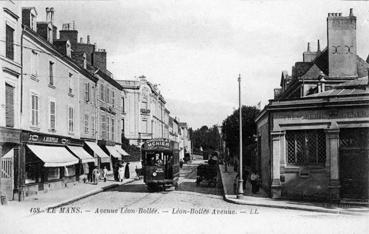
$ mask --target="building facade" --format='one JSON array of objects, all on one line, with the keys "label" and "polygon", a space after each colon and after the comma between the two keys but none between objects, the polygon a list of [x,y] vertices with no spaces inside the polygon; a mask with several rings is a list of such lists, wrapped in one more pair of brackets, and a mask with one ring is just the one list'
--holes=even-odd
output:
[{"label": "building facade", "polygon": [[369,145],[367,140],[369,135],[368,90],[367,70],[368,64],[356,54],[356,18],[350,9],[350,15],[344,16],[340,13],[329,13],[327,20],[328,45],[324,50],[313,53],[304,53],[304,62],[295,63],[290,77],[286,72],[282,72],[281,87],[277,92],[275,96],[257,117],[257,141],[258,169],[261,175],[263,187],[268,191],[273,198],[285,198],[303,200],[323,200],[338,201],[346,199],[368,199],[368,159]]},{"label": "building facade", "polygon": [[1,44],[0,49],[0,64],[1,68],[0,73],[0,194],[8,197],[12,197],[14,186],[14,172],[12,169],[14,164],[14,160],[11,156],[3,157],[4,156],[10,154],[14,151],[13,148],[19,149],[20,141],[20,104],[21,98],[20,79],[22,70],[21,69],[21,47],[19,46],[21,43],[20,39],[21,31],[21,17],[18,3],[13,1],[2,1],[2,9],[0,13],[0,20],[1,24],[0,29]]}]

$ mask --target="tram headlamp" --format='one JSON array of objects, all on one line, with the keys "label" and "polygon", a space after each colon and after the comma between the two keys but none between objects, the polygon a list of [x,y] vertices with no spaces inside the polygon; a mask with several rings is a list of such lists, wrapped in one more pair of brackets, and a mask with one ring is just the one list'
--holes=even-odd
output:
[{"label": "tram headlamp", "polygon": [[154,177],[158,175],[156,174],[158,173],[154,172],[152,174]]}]

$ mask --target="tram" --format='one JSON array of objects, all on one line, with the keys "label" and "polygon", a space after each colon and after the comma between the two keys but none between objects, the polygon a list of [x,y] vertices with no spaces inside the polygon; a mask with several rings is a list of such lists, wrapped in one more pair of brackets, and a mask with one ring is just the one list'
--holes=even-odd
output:
[{"label": "tram", "polygon": [[147,186],[149,191],[156,191],[164,188],[174,186],[176,189],[178,185],[179,173],[179,147],[178,143],[164,138],[157,138],[148,140],[143,144],[142,149],[142,161],[144,181]]}]

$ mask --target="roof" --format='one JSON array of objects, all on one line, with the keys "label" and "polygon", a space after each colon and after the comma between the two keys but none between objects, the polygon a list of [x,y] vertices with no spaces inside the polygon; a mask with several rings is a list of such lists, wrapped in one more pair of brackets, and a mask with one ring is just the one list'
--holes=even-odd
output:
[{"label": "roof", "polygon": [[357,79],[348,81],[337,85],[336,84],[335,88],[347,88],[367,86],[368,84],[368,76],[364,77],[362,77]]},{"label": "roof", "polygon": [[304,98],[317,97],[330,97],[335,96],[335,97],[351,95],[356,95],[369,94],[369,90],[367,89],[348,89],[342,88],[340,89],[334,89],[323,92],[317,93],[310,95],[304,97]]}]

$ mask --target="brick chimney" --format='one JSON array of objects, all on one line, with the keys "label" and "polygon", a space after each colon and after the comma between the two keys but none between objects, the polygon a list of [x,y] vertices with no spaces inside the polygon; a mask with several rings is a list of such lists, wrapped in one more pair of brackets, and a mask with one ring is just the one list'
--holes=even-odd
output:
[{"label": "brick chimney", "polygon": [[70,23],[66,24],[63,24],[62,28],[63,29],[59,31],[60,36],[59,34],[61,40],[68,40],[70,41],[72,50],[75,50],[78,40],[78,31],[73,28],[72,28]]},{"label": "brick chimney", "polygon": [[348,77],[357,77],[357,60],[356,55],[357,51],[356,36],[356,18],[353,14],[352,8],[350,10],[349,16],[342,16],[342,13],[328,13],[327,22],[327,30],[328,64],[328,69],[329,77],[343,78]]},{"label": "brick chimney", "polygon": [[93,52],[92,57],[92,65],[100,69],[105,72],[107,70],[106,63],[106,53],[105,49],[100,49],[97,51]]}]

